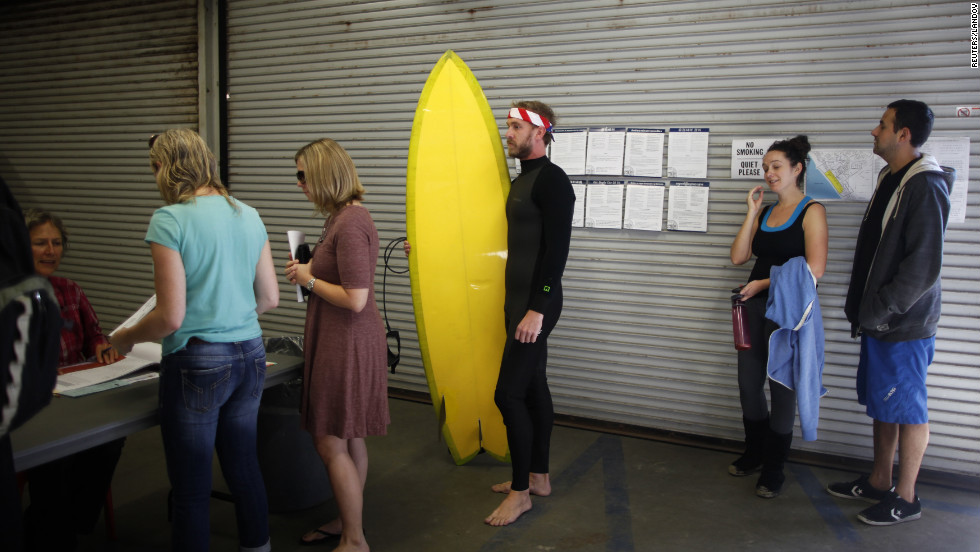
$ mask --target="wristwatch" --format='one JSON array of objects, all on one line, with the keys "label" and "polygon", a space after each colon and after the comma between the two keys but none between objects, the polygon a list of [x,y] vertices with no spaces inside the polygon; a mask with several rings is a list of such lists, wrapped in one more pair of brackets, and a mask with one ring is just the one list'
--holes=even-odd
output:
[{"label": "wristwatch", "polygon": [[308,282],[306,285],[307,290],[312,293],[313,291],[314,285],[317,280],[317,278],[316,277],[312,277]]}]

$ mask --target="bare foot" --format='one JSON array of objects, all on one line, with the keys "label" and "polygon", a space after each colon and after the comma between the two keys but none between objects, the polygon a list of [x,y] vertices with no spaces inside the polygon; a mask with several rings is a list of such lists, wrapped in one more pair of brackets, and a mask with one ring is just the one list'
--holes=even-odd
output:
[{"label": "bare foot", "polygon": [[336,539],[340,538],[342,531],[341,519],[337,518],[303,535],[300,540],[305,543],[312,543]]},{"label": "bare foot", "polygon": [[304,543],[311,543],[331,540],[340,538],[341,529],[340,518],[328,522],[305,534],[299,540]]},{"label": "bare foot", "polygon": [[510,493],[511,489],[511,481],[507,481],[499,484],[492,485],[491,490],[496,493],[501,493],[506,494]]},{"label": "bare foot", "polygon": [[529,491],[511,491],[499,506],[483,521],[487,524],[496,527],[508,525],[514,522],[524,513],[530,510],[532,507]]},{"label": "bare foot", "polygon": [[[550,481],[549,474],[539,474],[531,473],[529,481],[529,490],[531,495],[546,497],[550,495],[552,491]],[[503,483],[493,485],[490,489],[494,492],[507,494],[511,492],[511,480]]]},{"label": "bare foot", "polygon": [[363,537],[349,540],[343,537],[339,546],[333,550],[336,552],[369,552],[370,549]]}]

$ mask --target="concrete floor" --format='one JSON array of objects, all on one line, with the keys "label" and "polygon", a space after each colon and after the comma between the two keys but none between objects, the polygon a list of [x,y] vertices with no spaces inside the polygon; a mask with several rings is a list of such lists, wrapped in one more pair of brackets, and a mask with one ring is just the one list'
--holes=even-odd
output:
[{"label": "concrete floor", "polygon": [[[509,466],[482,455],[465,466],[455,466],[444,446],[436,440],[435,419],[431,405],[391,399],[392,423],[387,437],[368,439],[371,465],[365,498],[365,527],[371,550],[396,552],[539,551],[792,551],[884,550],[979,551],[980,547],[980,497],[976,490],[919,484],[924,511],[921,520],[890,527],[868,527],[854,517],[867,503],[836,499],[823,492],[826,482],[849,479],[854,474],[790,463],[783,495],[768,501],[754,496],[755,477],[735,478],[726,473],[732,454],[563,427],[554,429],[552,452],[553,496],[534,499],[534,509],[509,528],[490,528],[481,521],[503,498],[488,491],[491,484],[509,479]],[[169,526],[166,518],[167,480],[158,429],[150,429],[129,437],[113,483],[118,540],[108,544],[101,524],[81,542],[81,550],[169,551]],[[298,546],[298,536],[336,515],[336,505],[330,499],[318,507],[271,515],[272,547],[279,552],[326,548]],[[212,550],[237,550],[233,505],[214,499],[211,506]]]}]

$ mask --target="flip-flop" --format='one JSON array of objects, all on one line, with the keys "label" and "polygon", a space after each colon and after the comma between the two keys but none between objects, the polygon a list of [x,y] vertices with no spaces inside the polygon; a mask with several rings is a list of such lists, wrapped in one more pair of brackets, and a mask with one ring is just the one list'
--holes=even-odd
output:
[{"label": "flip-flop", "polygon": [[320,537],[310,540],[306,540],[301,537],[299,540],[300,545],[311,546],[319,545],[328,541],[341,538],[341,534],[330,533],[319,528],[317,528],[307,533],[307,534],[312,533],[320,535]]}]

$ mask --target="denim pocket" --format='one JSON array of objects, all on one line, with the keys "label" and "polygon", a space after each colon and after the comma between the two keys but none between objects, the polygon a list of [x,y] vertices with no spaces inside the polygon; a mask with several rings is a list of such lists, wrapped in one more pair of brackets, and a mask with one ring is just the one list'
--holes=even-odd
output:
[{"label": "denim pocket", "polygon": [[264,382],[267,368],[265,355],[263,355],[255,359],[254,364],[255,375],[252,393],[252,398],[260,398],[264,388]]},{"label": "denim pocket", "polygon": [[207,412],[223,403],[223,399],[217,399],[223,385],[227,385],[231,378],[232,364],[225,364],[217,367],[199,370],[191,369],[181,369],[182,389],[185,406],[188,410],[199,412]]}]

